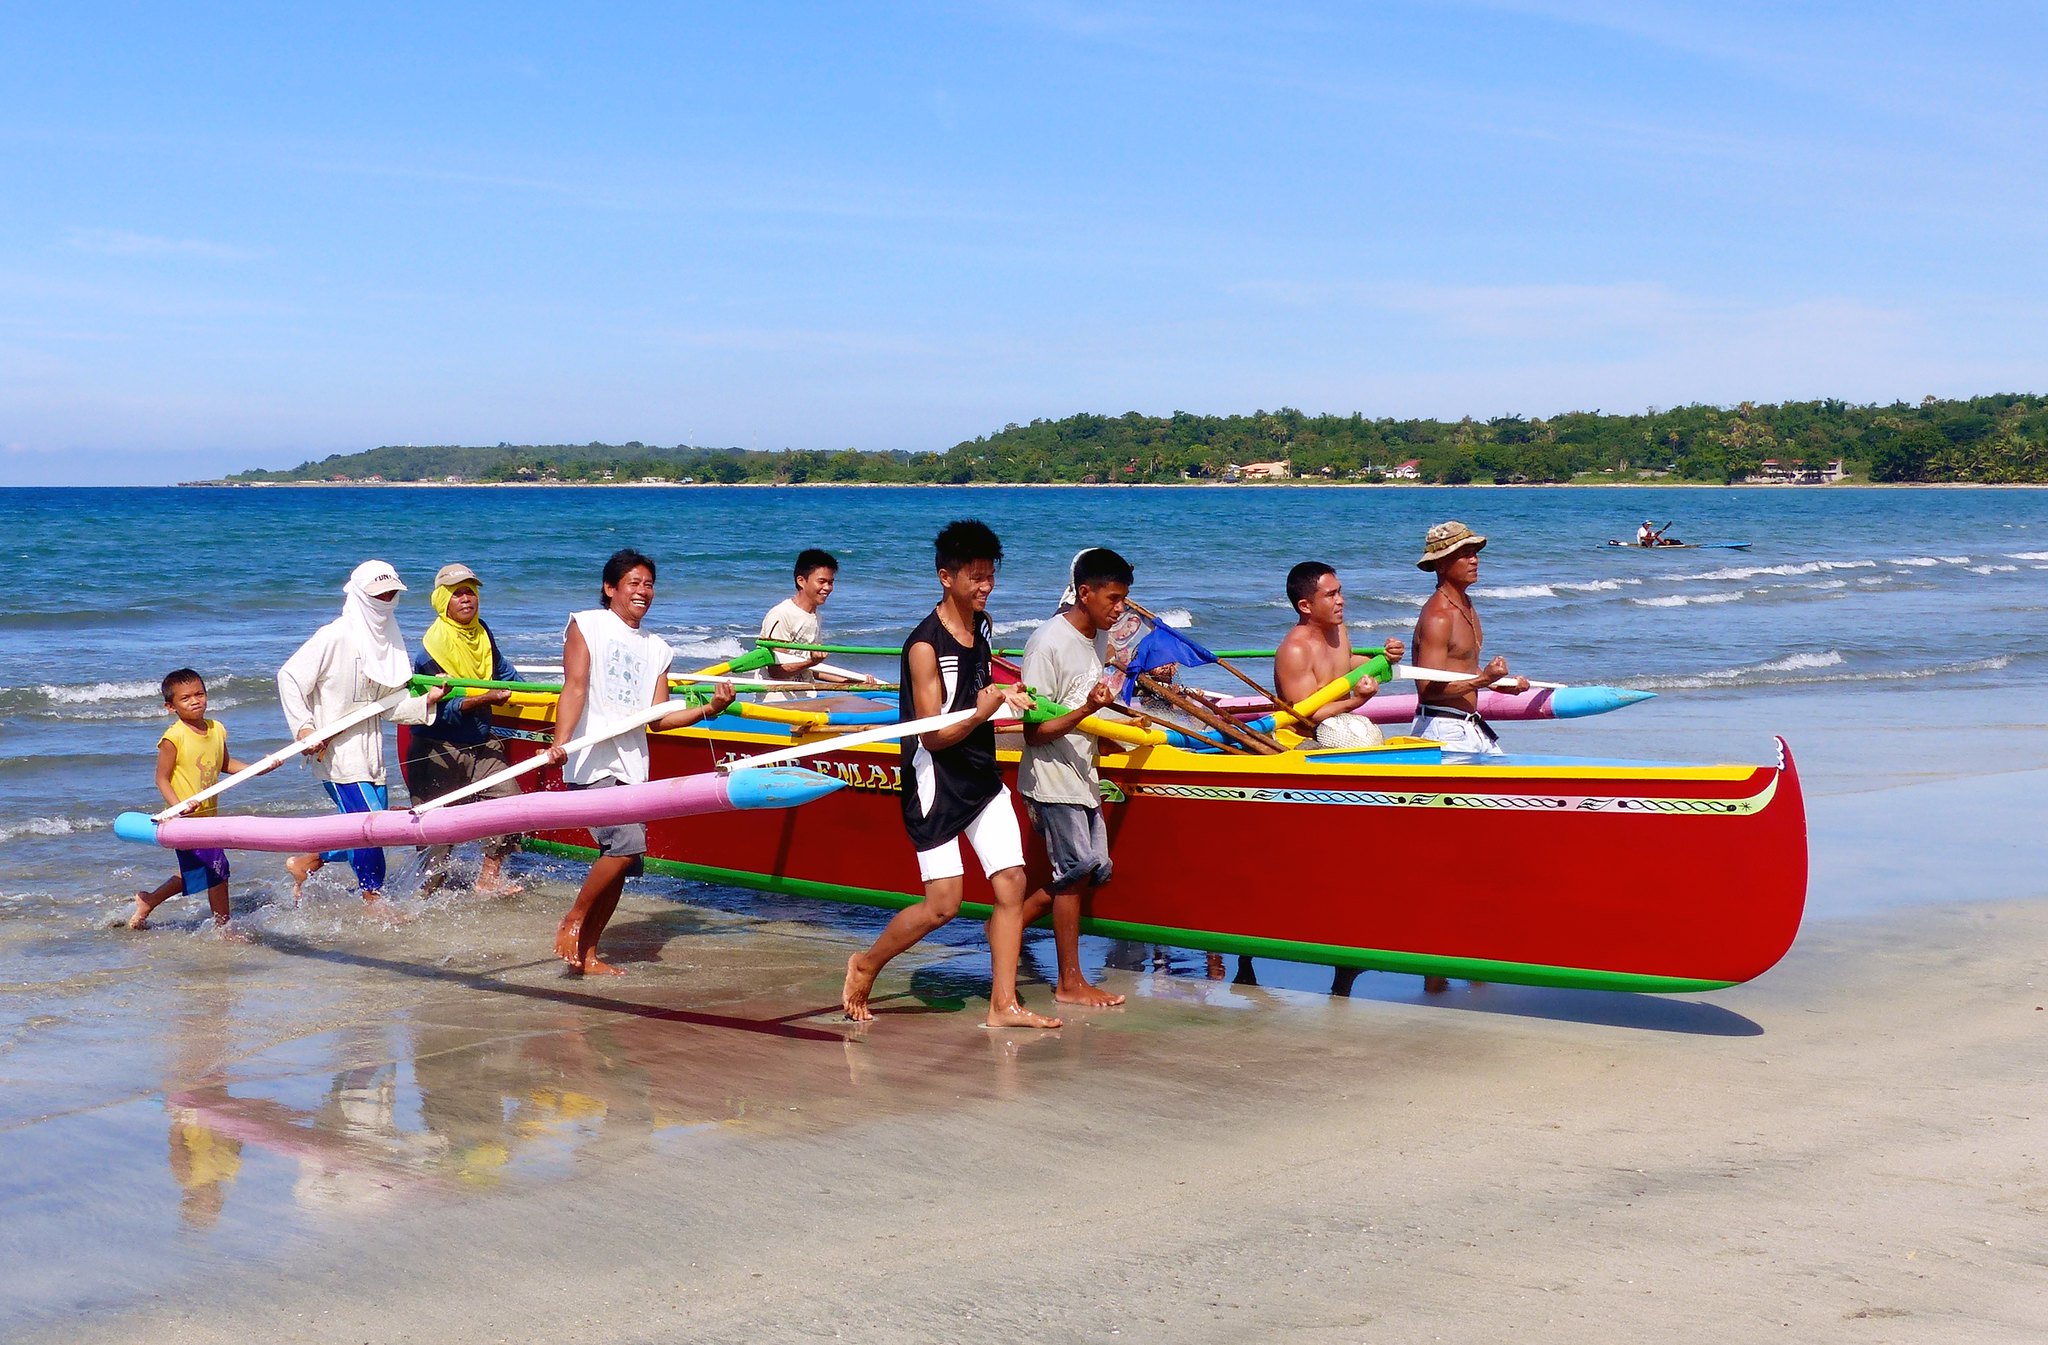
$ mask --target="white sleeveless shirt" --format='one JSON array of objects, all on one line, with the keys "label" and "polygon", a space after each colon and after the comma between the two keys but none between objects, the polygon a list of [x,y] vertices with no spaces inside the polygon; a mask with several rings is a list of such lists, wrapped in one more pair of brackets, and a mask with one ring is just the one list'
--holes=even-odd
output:
[{"label": "white sleeveless shirt", "polygon": [[[632,627],[606,608],[575,612],[569,624],[581,632],[589,654],[589,679],[583,715],[562,742],[619,724],[651,706],[673,660],[673,650],[663,639],[645,630]],[[631,730],[571,753],[563,766],[564,780],[582,786],[607,778],[626,784],[645,783],[649,777],[649,755],[645,730]]]}]

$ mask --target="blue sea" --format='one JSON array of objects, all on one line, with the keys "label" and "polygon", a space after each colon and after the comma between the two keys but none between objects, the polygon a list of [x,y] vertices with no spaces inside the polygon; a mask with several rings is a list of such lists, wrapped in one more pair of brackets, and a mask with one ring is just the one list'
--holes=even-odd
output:
[{"label": "blue sea", "polygon": [[[1270,647],[1290,622],[1281,579],[1294,561],[1318,557],[1338,567],[1358,637],[1406,636],[1431,581],[1413,563],[1428,525],[1455,516],[1490,538],[1476,592],[1491,653],[1538,679],[1655,689],[1659,699],[1602,720],[1522,728],[1510,736],[1523,749],[1767,760],[1771,732],[1800,743],[1802,721],[1877,722],[1942,690],[1987,693],[1986,705],[2029,706],[2048,667],[2048,492],[2026,490],[1362,488],[619,488],[15,489],[0,493],[0,912],[81,924],[163,865],[112,840],[108,820],[123,808],[154,808],[150,756],[163,720],[158,679],[180,664],[201,669],[238,755],[248,760],[283,739],[273,671],[302,639],[337,612],[346,573],[369,556],[391,560],[411,584],[400,618],[413,643],[433,617],[426,598],[436,568],[457,559],[484,576],[485,618],[515,660],[555,663],[565,614],[594,600],[602,559],[625,544],[655,556],[661,569],[652,623],[691,660],[741,653],[764,611],[789,591],[789,561],[802,546],[826,546],[842,560],[838,589],[823,614],[829,640],[894,645],[933,600],[929,537],[949,518],[982,517],[1001,533],[1008,553],[990,609],[1001,641],[1019,644],[1054,605],[1070,555],[1088,544],[1114,545],[1136,564],[1139,599],[1212,647]],[[289,812],[323,806],[309,777],[294,767],[240,789],[235,807]],[[1647,516],[1694,542],[1747,541],[1749,550],[1610,551]],[[1848,770],[1911,770],[1914,747],[1899,739],[1896,761],[1862,752]]]},{"label": "blue sea", "polygon": [[[1106,543],[1135,561],[1138,598],[1212,647],[1270,647],[1290,623],[1281,578],[1304,557],[1338,567],[1360,637],[1405,636],[1431,583],[1413,564],[1429,524],[1456,517],[1489,537],[1476,596],[1491,653],[1537,679],[1651,688],[1657,698],[1598,719],[1503,726],[1514,749],[1671,760],[1772,760],[1782,734],[1806,781],[1812,868],[1809,920],[1861,920],[1897,904],[2044,894],[2048,741],[2038,683],[2048,671],[2048,492],[2022,490],[1357,488],[1015,489],[681,488],[0,490],[0,1337],[161,1301],[204,1315],[210,1285],[357,1239],[362,1215],[541,1188],[643,1152],[711,1143],[728,1122],[862,1126],[895,1108],[959,1106],[960,1088],[1012,1087],[1016,1044],[994,1043],[992,1085],[956,1055],[988,976],[978,928],[962,921],[891,968],[884,988],[924,1006],[844,1045],[823,1025],[846,951],[873,935],[880,913],[650,877],[634,883],[605,946],[633,975],[597,988],[564,979],[546,944],[583,870],[564,860],[515,855],[519,897],[420,896],[399,855],[385,913],[370,913],[331,869],[293,906],[278,856],[237,854],[232,901],[254,944],[223,943],[195,899],[172,900],[143,933],[114,929],[133,893],[170,873],[168,854],[116,841],[109,822],[121,809],[150,809],[162,674],[184,664],[203,671],[237,754],[249,760],[285,738],[272,681],[278,663],[339,608],[344,577],[363,558],[393,561],[410,584],[400,620],[416,646],[435,569],[460,560],[483,576],[485,617],[517,660],[555,662],[565,614],[593,602],[604,557],[630,544],[660,563],[654,625],[694,661],[741,653],[803,546],[826,546],[843,561],[825,632],[843,643],[894,645],[934,600],[929,538],[948,519],[980,516],[999,530],[1009,553],[990,607],[1002,640],[1018,644],[1051,610],[1074,551]],[[1132,1026],[1196,1035],[1228,1010],[1326,1004],[1330,970],[1087,940],[1083,963],[1138,997]],[[1743,1036],[1765,1028],[1715,1003],[1509,987],[1460,988],[1432,1003],[1630,1031]],[[1373,882],[1416,881],[1424,858],[1338,836],[1220,838],[1218,844],[1348,845]],[[313,778],[292,766],[229,795],[234,810],[324,812]],[[1084,1070],[1120,1029],[1109,1021],[1040,1046],[1033,1068]],[[1688,540],[1750,542],[1749,550],[1612,551],[1648,515]],[[1345,989],[1360,999],[1417,1000],[1418,978],[1370,974]],[[1026,943],[1026,994],[1042,996],[1052,954],[1037,933]],[[892,1081],[823,1107],[820,1096],[873,1068]]]}]

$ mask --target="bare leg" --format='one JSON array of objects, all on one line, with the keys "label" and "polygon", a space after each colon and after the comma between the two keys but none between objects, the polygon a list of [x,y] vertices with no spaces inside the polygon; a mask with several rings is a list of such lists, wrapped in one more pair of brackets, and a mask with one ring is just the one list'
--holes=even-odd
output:
[{"label": "bare leg", "polygon": [[963,879],[956,877],[927,883],[925,899],[898,912],[866,952],[850,956],[842,989],[842,1009],[848,1019],[859,1022],[873,1019],[867,1000],[878,975],[891,959],[950,921],[958,912],[964,889]]},{"label": "bare leg", "polygon": [[419,896],[424,900],[430,897],[447,883],[451,864],[453,847],[438,845],[420,848],[424,853],[423,874]]},{"label": "bare leg", "polygon": [[135,908],[127,922],[127,927],[132,930],[146,929],[148,917],[157,906],[182,891],[183,885],[182,877],[173,877],[162,882],[156,888],[146,892],[138,891],[134,896]]},{"label": "bare leg", "polygon": [[292,855],[285,861],[285,866],[293,881],[292,900],[295,905],[300,902],[304,883],[326,863],[318,853]]},{"label": "bare leg", "polygon": [[558,927],[554,947],[556,954],[577,971],[623,974],[593,957],[592,950],[615,909],[634,856],[604,856],[593,862],[576,899]]},{"label": "bare leg", "polygon": [[1126,997],[1103,990],[1085,979],[1079,963],[1078,934],[1082,893],[1078,888],[1056,894],[1051,897],[1052,917],[1058,968],[1054,997],[1057,1002],[1092,1007],[1109,1007],[1123,1004]]},{"label": "bare leg", "polygon": [[992,877],[995,905],[987,926],[991,960],[992,982],[990,1005],[985,1024],[990,1027],[1024,1027],[1050,1029],[1062,1026],[1061,1020],[1040,1015],[1025,1008],[1018,999],[1016,978],[1024,923],[1025,896],[1023,868],[1005,869]]},{"label": "bare leg", "polygon": [[1354,967],[1337,966],[1333,968],[1333,979],[1330,993],[1332,996],[1347,997],[1352,993],[1353,986],[1361,970]]},{"label": "bare leg", "polygon": [[505,852],[492,850],[487,846],[476,885],[476,891],[483,895],[505,897],[515,895],[524,890],[521,884],[505,880],[502,873]]},{"label": "bare leg", "polygon": [[210,886],[207,895],[215,926],[222,938],[241,943],[253,942],[250,936],[231,924],[229,898],[227,886],[223,883]]},{"label": "bare leg", "polygon": [[1449,978],[1438,975],[1425,975],[1423,987],[1426,994],[1437,994],[1447,992],[1450,987]]}]

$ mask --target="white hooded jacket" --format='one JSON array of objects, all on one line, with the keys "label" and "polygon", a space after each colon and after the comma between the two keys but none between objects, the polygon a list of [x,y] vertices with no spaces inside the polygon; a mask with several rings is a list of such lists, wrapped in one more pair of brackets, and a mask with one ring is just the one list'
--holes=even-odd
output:
[{"label": "white hooded jacket", "polygon": [[[294,736],[309,725],[317,731],[402,688],[410,677],[410,664],[391,604],[370,598],[364,583],[367,574],[390,569],[381,561],[359,565],[346,586],[342,616],[320,628],[278,671],[279,695],[288,727]],[[386,783],[382,718],[372,718],[340,733],[312,763],[316,776],[329,783]],[[425,724],[435,713],[423,694],[401,701],[388,715],[396,723]]]}]

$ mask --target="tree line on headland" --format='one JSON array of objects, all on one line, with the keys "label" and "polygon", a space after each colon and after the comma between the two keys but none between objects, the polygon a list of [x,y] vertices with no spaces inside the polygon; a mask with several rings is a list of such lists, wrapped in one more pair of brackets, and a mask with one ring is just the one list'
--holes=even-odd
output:
[{"label": "tree line on headland", "polygon": [[2027,393],[1861,406],[1833,400],[1727,407],[1696,405],[1631,414],[1572,412],[1544,418],[1512,416],[1454,421],[1304,414],[1292,409],[1227,416],[1078,415],[1018,425],[941,450],[748,450],[679,445],[393,446],[330,457],[285,471],[242,471],[231,482],[607,482],[964,484],[969,483],[1159,483],[1264,478],[1346,481],[1409,479],[1435,483],[1671,480],[1733,484],[1775,467],[1784,472],[1843,463],[1851,476],[1878,482],[2048,483],[2048,398]]}]

